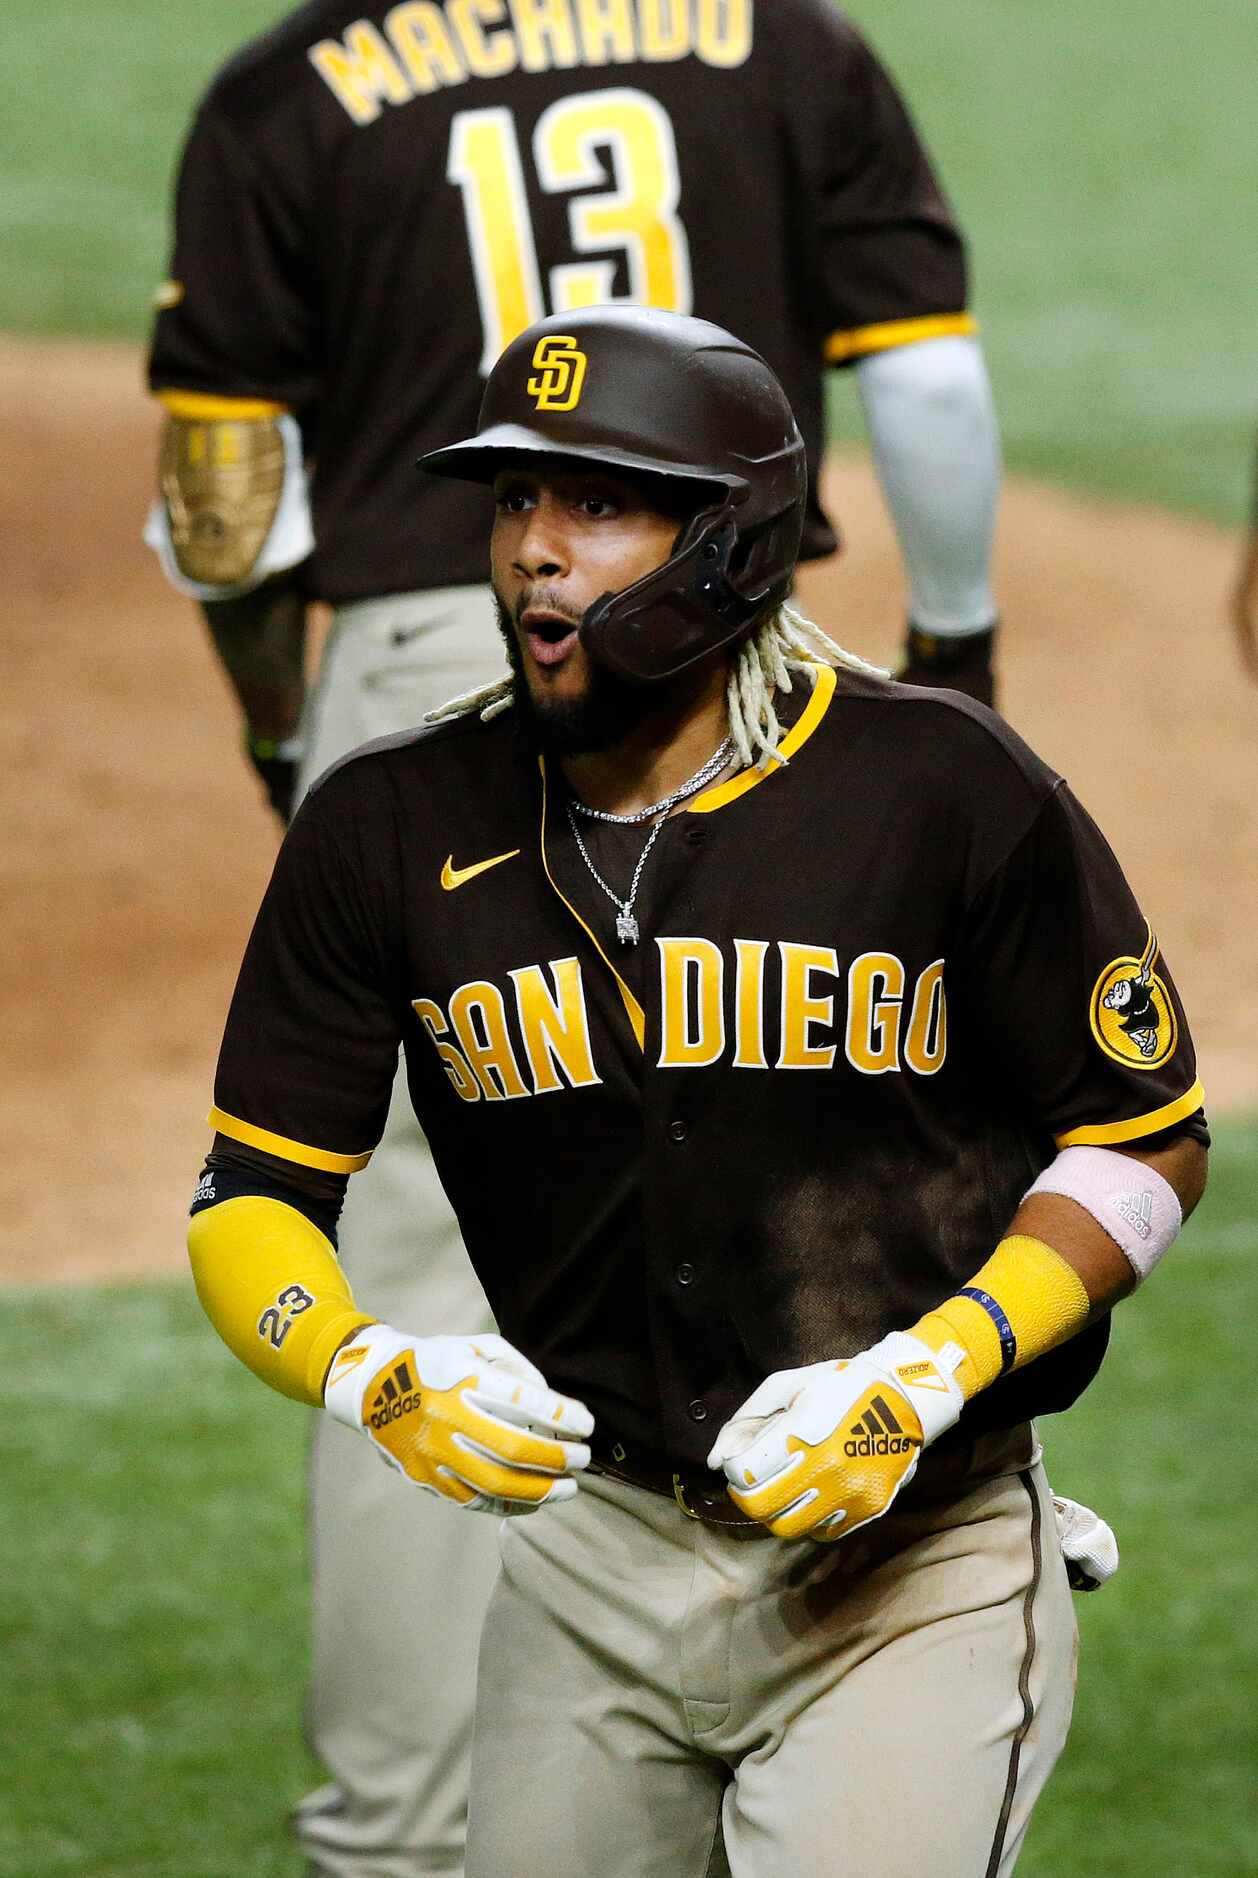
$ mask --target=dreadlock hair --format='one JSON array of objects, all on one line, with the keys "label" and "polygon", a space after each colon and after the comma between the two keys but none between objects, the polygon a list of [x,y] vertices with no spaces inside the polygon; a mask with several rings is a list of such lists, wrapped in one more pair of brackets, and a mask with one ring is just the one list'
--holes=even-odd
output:
[{"label": "dreadlock hair", "polygon": [[730,728],[741,767],[765,769],[773,762],[785,767],[787,761],[778,748],[782,732],[774,707],[774,695],[793,690],[792,673],[803,674],[811,685],[817,662],[880,677],[889,676],[885,669],[873,665],[838,645],[826,632],[788,602],[783,602],[740,647],[730,671],[727,687]]},{"label": "dreadlock hair", "polygon": [[[738,649],[728,677],[727,694],[730,728],[740,767],[766,769],[771,762],[786,766],[778,747],[782,732],[774,707],[774,695],[793,690],[792,673],[803,674],[811,683],[817,662],[880,677],[888,677],[887,671],[842,648],[800,611],[784,601]],[[424,714],[425,723],[436,723],[476,713],[487,723],[514,704],[514,679],[509,676],[461,695]]]}]

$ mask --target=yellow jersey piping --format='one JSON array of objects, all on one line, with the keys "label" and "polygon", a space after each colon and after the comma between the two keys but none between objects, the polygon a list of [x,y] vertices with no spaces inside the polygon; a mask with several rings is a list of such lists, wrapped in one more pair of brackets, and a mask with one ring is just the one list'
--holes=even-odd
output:
[{"label": "yellow jersey piping", "polygon": [[542,866],[551,888],[584,931],[616,981],[639,1049],[645,1050],[645,1015],[642,1007],[611,961],[599,940],[584,919],[558,887],[551,872],[546,851],[546,821],[548,790],[548,781],[544,756],[539,756],[538,760],[543,792],[540,844]]},{"label": "yellow jersey piping", "polygon": [[1174,1101],[1141,1116],[1111,1123],[1080,1126],[1055,1137],[1057,1147],[1062,1148],[1074,1145],[1107,1145],[1135,1140],[1172,1126],[1204,1105],[1204,1093],[1202,1085],[1198,1079],[1184,1095]]},{"label": "yellow jersey piping", "polygon": [[311,1147],[254,1125],[223,1111],[215,1105],[211,1108],[207,1120],[217,1131],[247,1145],[297,1164],[336,1174],[351,1174],[365,1167],[374,1150],[359,1154],[343,1154]]},{"label": "yellow jersey piping", "polygon": [[851,359],[927,339],[945,336],[974,335],[979,331],[978,321],[968,311],[927,316],[876,323],[855,329],[835,331],[824,341],[823,358],[827,364],[839,364]]}]

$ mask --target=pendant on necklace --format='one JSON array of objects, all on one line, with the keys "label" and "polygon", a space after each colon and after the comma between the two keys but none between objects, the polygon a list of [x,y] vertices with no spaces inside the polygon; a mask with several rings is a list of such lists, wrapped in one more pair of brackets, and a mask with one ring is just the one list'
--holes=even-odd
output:
[{"label": "pendant on necklace", "polygon": [[628,910],[622,910],[616,916],[616,935],[623,945],[637,945],[640,936],[638,922]]}]

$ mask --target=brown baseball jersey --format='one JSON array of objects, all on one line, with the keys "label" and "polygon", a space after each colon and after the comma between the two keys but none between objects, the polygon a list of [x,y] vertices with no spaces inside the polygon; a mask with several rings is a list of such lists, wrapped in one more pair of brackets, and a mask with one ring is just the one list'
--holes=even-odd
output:
[{"label": "brown baseball jersey", "polygon": [[[1195,1120],[1202,1098],[1186,1021],[1165,961],[1109,847],[1066,786],[993,714],[956,696],[820,667],[814,690],[796,686],[785,768],[747,772],[698,796],[663,826],[640,884],[641,945],[618,947],[612,907],[573,845],[561,773],[526,745],[508,713],[488,725],[470,717],[355,752],[315,786],[287,836],[243,962],[219,1062],[213,1115],[221,1148],[243,1150],[278,1186],[344,1177],[366,1161],[383,1125],[400,1038],[415,1108],[502,1333],[596,1416],[600,1439],[701,1466],[713,1433],[769,1372],[859,1350],[918,1317],[970,1278],[1003,1234],[1022,1194],[1061,1144],[1137,1142]],[[1069,1403],[1095,1372],[1105,1345],[1103,1324],[985,1392],[966,1412],[965,1427],[1002,1426]],[[639,829],[599,848],[600,870],[627,883]]]},{"label": "brown baseball jersey", "polygon": [[[461,0],[356,10],[341,0],[312,0],[232,59],[199,107],[179,168],[171,278],[160,294],[149,368],[152,387],[220,400],[265,399],[295,411],[314,461],[311,495],[316,549],[303,577],[311,594],[335,602],[483,580],[488,507],[479,492],[414,473],[418,454],[474,430],[483,376],[512,337],[543,314],[623,297],[709,318],[740,334],[774,366],[796,412],[815,478],[823,443],[822,367],[930,334],[971,331],[963,243],[897,89],[854,27],[826,0],[745,0],[664,6],[653,0]],[[813,495],[803,553],[828,553],[835,539]]]}]

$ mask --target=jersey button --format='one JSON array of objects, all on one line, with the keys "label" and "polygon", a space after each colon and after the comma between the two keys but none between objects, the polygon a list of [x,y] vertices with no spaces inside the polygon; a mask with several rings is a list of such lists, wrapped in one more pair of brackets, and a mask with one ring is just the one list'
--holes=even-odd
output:
[{"label": "jersey button", "polygon": [[678,1119],[669,1124],[668,1133],[671,1140],[676,1143],[682,1143],[687,1139],[689,1132],[689,1126],[685,1121]]},{"label": "jersey button", "polygon": [[688,1404],[688,1413],[691,1419],[697,1423],[707,1420],[709,1411],[705,1402],[701,1399],[695,1399]]},{"label": "jersey button", "polygon": [[683,1261],[676,1268],[675,1275],[677,1283],[682,1286],[688,1286],[693,1282],[695,1274],[693,1264]]}]

